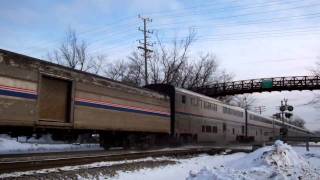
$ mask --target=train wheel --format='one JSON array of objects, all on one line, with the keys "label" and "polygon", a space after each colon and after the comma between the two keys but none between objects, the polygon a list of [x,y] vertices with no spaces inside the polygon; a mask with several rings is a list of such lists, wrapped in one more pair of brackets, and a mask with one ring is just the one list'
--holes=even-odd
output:
[{"label": "train wheel", "polygon": [[111,146],[111,140],[110,136],[109,136],[106,134],[102,133],[99,135],[99,139],[100,147],[102,147],[106,150],[108,150]]}]

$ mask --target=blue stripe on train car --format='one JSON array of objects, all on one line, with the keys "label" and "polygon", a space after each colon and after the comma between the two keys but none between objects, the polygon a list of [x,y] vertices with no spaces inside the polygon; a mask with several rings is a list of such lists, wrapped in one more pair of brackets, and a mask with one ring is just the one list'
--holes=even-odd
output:
[{"label": "blue stripe on train car", "polygon": [[12,91],[6,90],[0,90],[0,95],[8,96],[17,97],[31,99],[37,99],[37,95],[27,93],[19,92]]},{"label": "blue stripe on train car", "polygon": [[76,101],[76,105],[86,106],[91,107],[105,109],[119,111],[126,112],[141,113],[139,114],[154,115],[164,117],[170,117],[170,115],[163,114],[152,112],[145,111],[132,109],[117,107],[106,105],[97,104],[93,103],[86,102]]}]

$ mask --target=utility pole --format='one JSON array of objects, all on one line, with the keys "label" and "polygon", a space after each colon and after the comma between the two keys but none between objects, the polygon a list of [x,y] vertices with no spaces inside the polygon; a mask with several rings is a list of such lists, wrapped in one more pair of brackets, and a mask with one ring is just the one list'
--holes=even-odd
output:
[{"label": "utility pole", "polygon": [[244,98],[245,108],[245,141],[249,140],[248,139],[248,105],[246,97]]},{"label": "utility pole", "polygon": [[262,111],[263,113],[266,109],[266,106],[256,106],[255,108],[255,112],[260,113],[258,114],[262,114]]},{"label": "utility pole", "polygon": [[147,22],[152,22],[152,19],[144,17],[143,17],[139,15],[139,17],[143,22],[143,28],[142,30],[139,26],[139,31],[143,32],[144,38],[142,43],[139,39],[139,44],[138,49],[144,50],[143,51],[143,55],[145,63],[145,85],[148,85],[148,68],[147,64],[148,58],[151,56],[147,55],[152,52],[153,52],[150,48],[149,50],[150,45],[152,48],[152,44],[148,43],[148,39],[151,37],[147,35],[150,34],[154,33],[153,32],[149,30],[147,30]]}]

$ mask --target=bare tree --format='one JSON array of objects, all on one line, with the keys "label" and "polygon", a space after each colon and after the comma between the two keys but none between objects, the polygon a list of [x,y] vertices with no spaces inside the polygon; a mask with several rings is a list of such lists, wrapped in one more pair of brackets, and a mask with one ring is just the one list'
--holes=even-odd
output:
[{"label": "bare tree", "polygon": [[104,70],[105,75],[110,78],[114,80],[120,81],[124,81],[126,75],[128,71],[128,67],[126,63],[122,60],[120,60],[113,63],[111,63],[107,66],[110,67],[106,70]]},{"label": "bare tree", "polygon": [[320,130],[317,130],[313,131],[314,134],[318,136],[320,136]]},{"label": "bare tree", "polygon": [[[319,108],[320,106],[320,94],[318,93],[314,93],[313,95],[313,99],[305,104],[306,105],[311,105],[315,107],[315,108]],[[315,63],[315,66],[314,67],[310,69],[311,74],[315,76],[320,76],[320,58],[319,61]]]},{"label": "bare tree", "polygon": [[292,119],[294,120],[289,120],[288,122],[293,125],[303,128],[305,128],[305,122],[306,124],[305,120],[298,116],[296,116]]},{"label": "bare tree", "polygon": [[79,40],[75,30],[69,29],[67,32],[64,40],[59,47],[51,52],[48,52],[47,56],[50,61],[62,65],[75,69],[83,71],[85,71],[97,74],[102,70],[104,61],[105,61],[106,57],[107,56],[101,55],[95,56],[89,55],[88,48],[88,44],[87,42],[83,40]]},{"label": "bare tree", "polygon": [[315,76],[320,76],[320,58],[319,61],[316,62],[314,67],[311,69],[310,68],[311,73]]},{"label": "bare tree", "polygon": [[[171,44],[166,44],[162,42],[158,35],[156,35],[157,41],[157,46],[154,47],[154,52],[148,64],[149,65],[148,72],[148,81],[152,83],[170,84],[179,87],[189,89],[227,80],[231,80],[233,76],[224,71],[220,71],[218,67],[219,67],[215,56],[210,53],[202,54],[190,57],[190,49],[192,44],[195,40],[195,32],[190,29],[188,36],[181,40],[174,39]],[[142,79],[144,79],[144,61],[137,52],[133,52],[126,61],[119,61],[110,66],[109,69],[105,72],[107,77],[117,80],[133,84],[140,86],[144,85]]]},{"label": "bare tree", "polygon": [[256,98],[254,96],[246,94],[247,95],[240,95],[236,96],[233,98],[232,99],[229,103],[231,105],[237,106],[243,108],[247,108],[248,110],[252,110],[253,107],[256,102]]}]

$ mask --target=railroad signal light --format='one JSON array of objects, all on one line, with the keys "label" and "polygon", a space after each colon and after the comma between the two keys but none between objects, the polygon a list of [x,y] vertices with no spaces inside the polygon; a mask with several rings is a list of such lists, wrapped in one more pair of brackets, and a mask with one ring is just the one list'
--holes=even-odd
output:
[{"label": "railroad signal light", "polygon": [[293,114],[288,112],[286,112],[285,115],[286,118],[291,118]]},{"label": "railroad signal light", "polygon": [[287,107],[285,105],[281,105],[283,106],[280,106],[279,110],[280,108],[280,111],[284,112],[282,111],[286,111]]},{"label": "railroad signal light", "polygon": [[289,106],[291,105],[287,106],[287,110],[289,111],[293,111],[294,107],[293,109],[293,106]]}]

